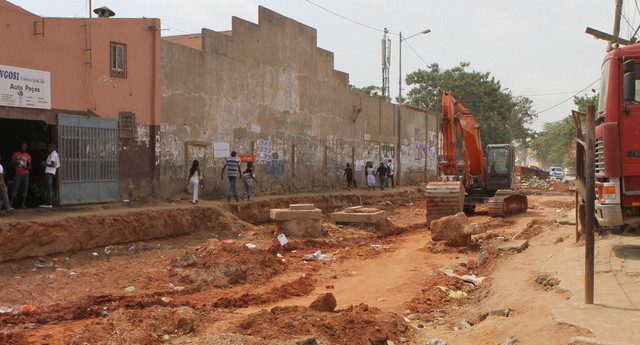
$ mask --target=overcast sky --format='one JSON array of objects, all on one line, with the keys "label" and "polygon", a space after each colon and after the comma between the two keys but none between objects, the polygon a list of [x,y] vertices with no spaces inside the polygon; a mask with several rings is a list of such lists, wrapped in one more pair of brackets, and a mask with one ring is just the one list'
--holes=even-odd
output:
[{"label": "overcast sky", "polygon": [[[356,21],[380,29],[387,27],[392,32],[402,31],[405,37],[428,28],[432,30],[430,34],[417,36],[407,41],[427,63],[436,62],[443,67],[451,67],[462,61],[470,61],[473,69],[490,72],[515,94],[527,96],[534,100],[535,110],[541,111],[556,104],[592,83],[598,78],[606,43],[592,38],[583,32],[589,26],[608,32],[612,31],[614,0],[537,0],[533,1],[513,0],[446,0],[311,0],[317,4]],[[262,5],[317,29],[319,47],[335,52],[335,69],[349,73],[352,85],[361,86],[381,84],[380,32],[354,24],[302,0],[93,0],[93,8],[106,5],[116,12],[117,17],[159,17],[167,29],[163,35],[199,32],[202,27],[218,30],[230,30],[232,15],[257,23],[257,5]],[[39,15],[62,17],[87,16],[87,0],[10,0],[16,4]],[[574,104],[569,101],[541,114],[532,128],[540,129],[543,122],[554,121],[568,115]],[[424,62],[403,43],[403,74],[425,67]],[[624,14],[629,23],[623,20],[622,37],[629,37],[629,25],[640,25],[640,15],[631,1],[625,1]],[[391,77],[392,95],[397,95],[398,71],[398,39],[394,35],[393,42]],[[598,89],[597,82],[588,91],[592,88]]]}]

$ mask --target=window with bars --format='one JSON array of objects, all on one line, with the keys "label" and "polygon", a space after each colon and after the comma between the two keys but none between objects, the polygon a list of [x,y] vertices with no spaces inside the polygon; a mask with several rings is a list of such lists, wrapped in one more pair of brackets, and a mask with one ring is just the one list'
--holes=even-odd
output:
[{"label": "window with bars", "polygon": [[135,113],[129,112],[119,112],[119,126],[120,138],[125,138],[134,139],[136,138],[137,130],[135,118]]},{"label": "window with bars", "polygon": [[126,52],[127,48],[126,44],[114,42],[111,42],[110,55],[111,77],[127,78],[126,57]]}]

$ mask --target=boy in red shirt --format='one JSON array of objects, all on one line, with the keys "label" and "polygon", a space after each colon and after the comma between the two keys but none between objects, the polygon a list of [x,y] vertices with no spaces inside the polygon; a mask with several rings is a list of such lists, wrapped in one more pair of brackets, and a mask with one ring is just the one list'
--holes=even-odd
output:
[{"label": "boy in red shirt", "polygon": [[26,152],[27,148],[27,144],[22,142],[19,152],[14,152],[12,156],[12,163],[15,168],[14,184],[11,195],[11,204],[16,205],[15,202],[19,190],[22,190],[22,208],[26,208],[25,204],[28,191],[29,179],[29,175],[32,163],[31,156]]}]

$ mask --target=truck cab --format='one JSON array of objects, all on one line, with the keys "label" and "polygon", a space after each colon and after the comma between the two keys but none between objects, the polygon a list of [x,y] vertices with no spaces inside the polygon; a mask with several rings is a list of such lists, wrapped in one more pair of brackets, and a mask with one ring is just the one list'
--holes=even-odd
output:
[{"label": "truck cab", "polygon": [[640,223],[640,43],[615,49],[608,52],[601,67],[600,96],[596,115],[595,168],[596,194],[595,215],[600,226],[621,226]]}]

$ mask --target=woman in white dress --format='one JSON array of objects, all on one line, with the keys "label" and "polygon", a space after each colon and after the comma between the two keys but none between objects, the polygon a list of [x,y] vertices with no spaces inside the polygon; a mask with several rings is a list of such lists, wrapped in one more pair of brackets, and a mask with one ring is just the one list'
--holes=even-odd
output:
[{"label": "woman in white dress", "polygon": [[375,185],[375,179],[374,170],[372,166],[372,164],[367,163],[366,168],[366,175],[367,189],[369,190],[373,190]]},{"label": "woman in white dress", "polygon": [[202,178],[202,174],[201,174],[198,160],[194,160],[190,169],[189,176],[189,182],[193,187],[193,197],[192,201],[194,205],[197,204],[200,185]]}]

